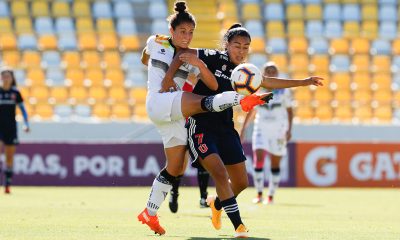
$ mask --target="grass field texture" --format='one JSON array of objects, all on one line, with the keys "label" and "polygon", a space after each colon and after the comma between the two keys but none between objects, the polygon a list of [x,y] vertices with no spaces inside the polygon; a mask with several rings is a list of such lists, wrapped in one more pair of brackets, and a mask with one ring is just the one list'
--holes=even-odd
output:
[{"label": "grass field texture", "polygon": [[[224,213],[222,230],[214,230],[209,219],[210,209],[199,209],[199,193],[197,188],[181,188],[178,214],[169,213],[168,202],[164,203],[160,210],[160,221],[167,231],[166,235],[160,237],[153,234],[148,228],[137,221],[136,216],[144,208],[149,192],[149,188],[107,188],[21,187],[14,187],[11,195],[0,194],[0,240],[25,240],[67,240],[77,239],[81,240],[100,239],[126,240],[159,239],[229,239],[235,231]],[[305,239],[337,239],[341,240],[366,239],[400,240],[400,189],[317,189],[283,188],[278,190],[275,204],[271,206],[251,204],[251,200],[255,194],[254,189],[250,188],[237,198],[243,220],[249,229],[252,239],[288,240]],[[213,194],[214,189],[208,191]]]}]

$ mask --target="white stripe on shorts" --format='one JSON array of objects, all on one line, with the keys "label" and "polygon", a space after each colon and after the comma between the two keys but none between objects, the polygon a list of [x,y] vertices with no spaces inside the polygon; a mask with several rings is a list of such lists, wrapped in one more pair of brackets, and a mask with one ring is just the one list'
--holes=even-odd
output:
[{"label": "white stripe on shorts", "polygon": [[195,159],[192,159],[192,161],[193,161],[197,160],[198,156],[198,154],[195,147],[194,146],[193,140],[191,136],[195,131],[196,123],[195,125],[195,120],[191,118],[189,118],[189,122],[190,126],[189,129],[189,133],[188,140],[191,151]]}]

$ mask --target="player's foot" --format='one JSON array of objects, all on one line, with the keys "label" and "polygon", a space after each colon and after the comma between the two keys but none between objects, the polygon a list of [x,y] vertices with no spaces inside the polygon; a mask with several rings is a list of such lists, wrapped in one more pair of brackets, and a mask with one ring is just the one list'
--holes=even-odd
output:
[{"label": "player's foot", "polygon": [[207,198],[207,203],[211,210],[212,214],[211,218],[213,226],[217,230],[221,229],[221,217],[222,209],[218,210],[216,209],[214,204],[215,202],[215,196],[211,196]]},{"label": "player's foot", "polygon": [[249,237],[248,233],[248,229],[242,224],[240,224],[238,228],[237,228],[235,233],[234,236],[236,238],[247,238]]},{"label": "player's foot", "polygon": [[264,201],[263,200],[263,204],[270,205],[274,204],[273,197],[274,196],[268,196],[268,199]]},{"label": "player's foot", "polygon": [[172,213],[176,213],[178,210],[178,198],[179,194],[177,193],[175,193],[171,191],[169,202],[169,208]]},{"label": "player's foot", "polygon": [[254,94],[246,96],[240,101],[240,104],[243,111],[248,112],[254,108],[255,106],[267,103],[272,99],[273,94],[270,91],[269,93],[259,94]]},{"label": "player's foot", "polygon": [[208,207],[207,202],[205,198],[201,198],[200,201],[200,208],[208,208],[209,206]]},{"label": "player's foot", "polygon": [[257,197],[252,200],[252,201],[254,204],[258,204],[263,202],[263,198],[261,194],[258,194]]},{"label": "player's foot", "polygon": [[5,188],[5,194],[10,194],[11,193],[10,188],[11,187],[7,186]]},{"label": "player's foot", "polygon": [[152,231],[153,231],[157,234],[161,235],[165,234],[165,230],[161,227],[159,223],[158,217],[157,215],[153,216],[149,216],[148,212],[146,207],[138,216],[138,220],[144,224],[148,225]]}]

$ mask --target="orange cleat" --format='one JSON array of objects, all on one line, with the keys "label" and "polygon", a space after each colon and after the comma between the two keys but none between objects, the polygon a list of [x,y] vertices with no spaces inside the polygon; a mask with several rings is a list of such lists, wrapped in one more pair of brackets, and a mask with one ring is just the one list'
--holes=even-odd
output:
[{"label": "orange cleat", "polygon": [[5,194],[10,194],[11,193],[10,188],[11,187],[7,186],[5,188]]},{"label": "orange cleat", "polygon": [[240,224],[238,228],[237,228],[235,233],[234,236],[236,238],[247,238],[249,237],[248,233],[248,229],[242,224]]},{"label": "orange cleat", "polygon": [[248,112],[254,108],[255,106],[267,103],[272,99],[273,95],[272,91],[268,93],[260,94],[261,95],[255,94],[254,94],[246,96],[241,100],[240,99],[240,104],[243,111]]},{"label": "orange cleat", "polygon": [[165,230],[161,227],[159,223],[158,217],[157,215],[153,216],[150,216],[147,210],[147,208],[145,208],[137,217],[140,222],[142,222],[142,224],[145,224],[149,226],[151,230],[155,232],[155,234],[163,235],[165,234]]},{"label": "orange cleat", "polygon": [[207,203],[209,206],[211,210],[212,214],[211,218],[213,226],[217,230],[221,229],[221,217],[222,209],[218,210],[216,209],[214,204],[215,202],[215,196],[212,196],[207,198]]}]

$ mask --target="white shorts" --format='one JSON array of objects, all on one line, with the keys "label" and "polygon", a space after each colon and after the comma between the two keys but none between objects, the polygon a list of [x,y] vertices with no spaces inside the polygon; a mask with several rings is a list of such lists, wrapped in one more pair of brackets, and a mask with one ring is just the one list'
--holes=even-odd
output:
[{"label": "white shorts", "polygon": [[287,146],[286,133],[288,130],[288,125],[286,121],[279,122],[276,121],[272,122],[268,122],[255,124],[253,132],[252,141],[252,147],[253,151],[260,149],[264,150],[272,154],[277,156],[281,156],[286,155],[287,151]]},{"label": "white shorts", "polygon": [[146,99],[146,108],[148,115],[150,119],[156,126],[163,140],[164,148],[168,148],[180,145],[187,145],[187,131],[185,127],[185,120],[182,113],[181,109],[182,91],[175,91],[177,92],[159,93],[149,92]]}]

